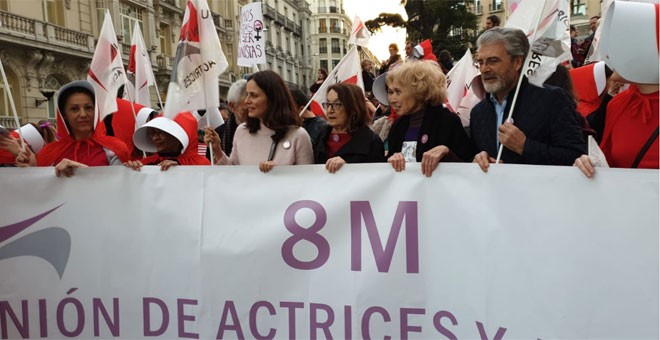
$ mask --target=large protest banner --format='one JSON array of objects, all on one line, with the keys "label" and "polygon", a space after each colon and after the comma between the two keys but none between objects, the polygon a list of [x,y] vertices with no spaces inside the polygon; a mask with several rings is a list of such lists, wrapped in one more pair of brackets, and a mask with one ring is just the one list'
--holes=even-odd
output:
[{"label": "large protest banner", "polygon": [[79,169],[73,178],[55,178],[52,168],[0,170],[0,338],[279,338],[474,338],[491,339],[608,338],[658,338],[658,170],[600,169],[594,179],[588,181],[576,168],[509,165],[493,166],[486,175],[473,164],[442,164],[430,179],[422,176],[418,164],[409,164],[405,172],[396,173],[386,164],[373,165],[347,165],[335,175],[328,174],[322,166],[277,167],[266,175],[254,167],[175,167],[165,172],[151,166],[137,172],[121,167]]}]

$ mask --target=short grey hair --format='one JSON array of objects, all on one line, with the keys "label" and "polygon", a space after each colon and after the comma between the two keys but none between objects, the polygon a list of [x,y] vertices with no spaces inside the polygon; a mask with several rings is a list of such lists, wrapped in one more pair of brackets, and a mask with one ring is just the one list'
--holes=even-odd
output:
[{"label": "short grey hair", "polygon": [[247,80],[243,79],[240,79],[232,83],[228,91],[227,98],[228,103],[231,103],[235,105],[239,103],[244,97],[246,92],[246,88]]},{"label": "short grey hair", "polygon": [[486,31],[480,35],[477,41],[477,46],[479,49],[482,45],[486,45],[500,43],[504,44],[506,50],[509,55],[526,57],[530,49],[530,44],[525,34],[522,30],[513,28],[507,28],[495,27]]}]

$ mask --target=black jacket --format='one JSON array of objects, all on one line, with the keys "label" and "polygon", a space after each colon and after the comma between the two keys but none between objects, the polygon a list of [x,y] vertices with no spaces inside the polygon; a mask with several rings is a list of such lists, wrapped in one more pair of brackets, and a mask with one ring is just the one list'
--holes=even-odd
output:
[{"label": "black jacket", "polygon": [[[339,156],[348,163],[372,163],[385,161],[384,148],[383,143],[378,135],[373,132],[369,127],[364,126],[353,134],[351,139],[340,149],[337,152],[334,156]],[[327,147],[327,141],[332,132],[332,127],[328,125],[325,129],[317,146],[315,153],[315,164],[325,164],[328,158]]]},{"label": "black jacket", "polygon": [[[470,161],[473,159],[475,153],[471,142],[458,116],[442,106],[426,107],[423,113],[423,117],[417,141],[416,158],[418,162],[422,160],[423,153],[439,145],[444,145],[448,147],[451,152],[442,160],[451,162]],[[388,137],[389,155],[399,152],[401,152],[406,133],[410,124],[410,115],[404,115],[396,120],[393,125]]]},{"label": "black jacket", "polygon": [[[586,142],[582,133],[575,108],[568,97],[559,87],[538,87],[530,84],[525,77],[522,82],[514,112],[512,116],[515,126],[525,134],[526,138],[523,154],[519,155],[505,147],[501,158],[505,163],[545,165],[572,165],[579,156],[587,153]],[[498,152],[497,148],[496,115],[494,105],[488,96],[472,108],[470,119],[470,133],[477,151],[487,151],[490,157],[496,157]],[[514,91],[508,94],[507,104],[502,120],[506,119],[513,100]]]}]

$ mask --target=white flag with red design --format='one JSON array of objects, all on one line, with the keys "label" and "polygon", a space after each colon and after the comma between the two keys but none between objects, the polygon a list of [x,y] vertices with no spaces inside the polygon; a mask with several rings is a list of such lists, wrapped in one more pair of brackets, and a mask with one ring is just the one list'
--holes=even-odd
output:
[{"label": "white flag with red design", "polygon": [[[463,101],[471,92],[472,81],[479,73],[479,69],[474,65],[472,54],[469,48],[464,55],[447,74],[447,107],[452,111],[458,114],[464,126],[469,125],[469,117],[472,106],[467,107],[461,105]],[[464,104],[469,105],[469,101]]]},{"label": "white flag with red design", "polygon": [[309,105],[314,114],[318,116],[324,116],[325,112],[321,104],[326,101],[327,88],[334,84],[344,82],[358,85],[360,87],[364,90],[359,54],[356,45],[355,45],[350,48],[348,52],[340,61],[335,68],[331,71],[326,79],[312,98]]},{"label": "white flag with red design", "polygon": [[358,16],[355,16],[353,23],[352,31],[347,44],[352,44],[360,46],[365,47],[367,46],[370,38],[370,33],[362,21]]},{"label": "white flag with red design", "polygon": [[105,16],[88,74],[87,79],[94,87],[98,112],[95,116],[95,125],[107,115],[117,111],[116,101],[119,88],[123,85],[127,83],[127,79],[122,60],[121,53],[109,11],[107,9]]},{"label": "white flag with red design", "polygon": [[[517,8],[506,22],[505,27],[512,28],[518,28],[524,31],[530,41],[531,50],[523,68],[523,74],[527,76],[530,82],[538,86],[542,86],[546,79],[556,70],[556,66],[563,62],[572,60],[570,36],[570,19],[568,1],[562,0],[546,0],[543,7],[536,1],[523,1],[519,3]],[[534,41],[531,41],[537,28],[538,28]]]},{"label": "white flag with red design", "polygon": [[173,119],[179,112],[186,111],[206,110],[218,107],[220,102],[218,77],[227,69],[228,63],[221,46],[211,13],[206,0],[188,0],[182,26],[174,63],[174,67],[169,84],[167,98],[164,110],[164,115]]},{"label": "white flag with red design", "polygon": [[151,98],[149,88],[156,85],[155,79],[152,68],[150,58],[143,39],[139,23],[135,22],[132,36],[131,45],[127,74],[129,81],[126,87],[128,95],[127,99],[147,107],[151,107]]}]

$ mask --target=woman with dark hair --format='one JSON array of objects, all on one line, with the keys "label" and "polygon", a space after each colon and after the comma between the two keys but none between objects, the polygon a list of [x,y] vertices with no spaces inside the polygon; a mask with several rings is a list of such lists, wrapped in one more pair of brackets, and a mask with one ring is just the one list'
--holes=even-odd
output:
[{"label": "woman with dark hair", "polygon": [[387,74],[388,99],[391,107],[395,110],[399,117],[394,123],[387,138],[390,156],[388,161],[396,171],[404,171],[406,162],[421,162],[421,169],[424,176],[431,176],[441,160],[458,162],[471,160],[474,155],[474,148],[461,123],[460,118],[442,105],[446,100],[446,79],[444,74],[437,63],[429,60],[425,60],[406,64]]},{"label": "woman with dark hair", "polygon": [[317,79],[314,84],[310,87],[310,92],[311,92],[313,96],[318,90],[328,76],[328,71],[322,68],[318,70],[318,72]]},{"label": "woman with dark hair", "polygon": [[[97,124],[95,114],[96,108],[94,87],[88,81],[75,81],[63,86],[59,91],[57,105],[57,122],[60,139],[45,146],[36,157],[36,166],[54,166],[58,177],[62,175],[69,177],[73,175],[75,168],[93,166],[120,165],[129,159],[129,152],[125,143],[114,137],[106,136],[104,124]],[[28,151],[23,151],[17,158],[17,164],[24,166],[34,163],[34,154]]]},{"label": "woman with dark hair", "polygon": [[281,77],[273,71],[268,70],[255,73],[247,80],[245,103],[248,113],[247,121],[238,127],[234,136],[233,149],[229,157],[222,151],[220,137],[213,129],[207,128],[204,139],[205,143],[211,143],[214,153],[214,163],[221,165],[259,165],[259,169],[263,172],[268,172],[276,165],[288,165],[313,164],[312,146],[309,135],[300,125],[300,118],[295,110],[296,106],[288,89]]},{"label": "woman with dark hair", "polygon": [[370,115],[365,102],[366,98],[360,87],[346,83],[338,83],[329,87],[326,98],[327,102],[323,103],[329,124],[323,132],[315,153],[315,164],[326,164],[326,169],[331,173],[335,173],[346,163],[385,162],[384,147],[380,137],[369,128]]}]

